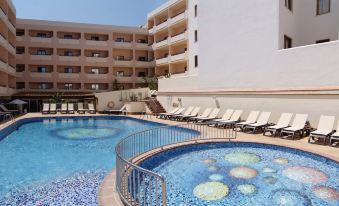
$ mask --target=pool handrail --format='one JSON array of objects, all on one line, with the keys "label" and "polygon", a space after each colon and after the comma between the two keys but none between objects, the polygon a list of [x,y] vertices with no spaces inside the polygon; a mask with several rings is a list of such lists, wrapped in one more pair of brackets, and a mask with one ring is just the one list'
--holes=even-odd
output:
[{"label": "pool handrail", "polygon": [[[157,149],[164,152],[164,146],[167,146],[192,141],[212,139],[225,139],[229,140],[237,138],[237,131],[233,130],[233,128],[223,129],[208,126],[208,123],[201,124],[185,123],[186,124],[168,125],[149,129],[130,134],[119,141],[115,148],[116,156],[116,189],[123,203],[130,206],[135,205],[145,205],[166,206],[166,182],[164,177],[139,165],[141,158],[147,157],[147,153]],[[166,134],[169,136],[164,136]]]}]

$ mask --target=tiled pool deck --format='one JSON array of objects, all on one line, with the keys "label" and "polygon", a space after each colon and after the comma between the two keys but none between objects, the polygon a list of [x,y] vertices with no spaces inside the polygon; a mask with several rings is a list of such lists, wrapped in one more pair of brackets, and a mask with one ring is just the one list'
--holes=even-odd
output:
[{"label": "tiled pool deck", "polygon": [[[339,147],[330,147],[326,145],[312,144],[308,144],[308,138],[304,138],[300,140],[287,140],[279,138],[266,137],[260,134],[247,134],[239,132],[236,140],[231,141],[247,142],[251,142],[276,145],[288,147],[302,150],[324,156],[339,162]],[[123,205],[119,198],[115,188],[115,169],[107,175],[102,183],[100,188],[98,192],[99,204],[102,206],[121,206]],[[67,114],[47,115],[43,115],[39,113],[30,113],[16,119],[12,121],[7,122],[0,125],[0,129],[1,129],[21,119],[37,117],[54,117],[87,116],[108,116],[101,114]],[[177,122],[165,120],[161,120],[154,117],[145,117],[144,120],[152,121],[165,124],[172,125],[178,124]],[[160,152],[156,150],[146,154],[142,158],[151,154]],[[138,115],[131,115],[128,117],[139,118],[141,117]],[[173,145],[169,147],[164,147],[167,149],[178,146],[180,145]],[[216,140],[219,142],[222,140]]]}]

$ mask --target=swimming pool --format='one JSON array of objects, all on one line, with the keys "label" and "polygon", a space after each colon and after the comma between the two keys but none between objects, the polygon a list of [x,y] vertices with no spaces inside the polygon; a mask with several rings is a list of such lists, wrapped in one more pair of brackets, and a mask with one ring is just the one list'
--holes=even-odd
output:
[{"label": "swimming pool", "polygon": [[204,205],[209,206],[240,205],[245,206],[280,205],[289,206],[300,205],[304,206],[315,205],[339,205],[339,163],[316,155],[301,151],[277,146],[248,143],[211,143],[207,144],[192,145],[180,147],[157,154],[143,161],[140,165],[163,176],[166,180],[167,194],[167,205],[189,206]]},{"label": "swimming pool", "polygon": [[[125,117],[102,117],[94,118],[79,117],[75,118],[39,118],[24,120],[16,125],[0,132],[0,205],[97,205],[97,194],[98,188],[106,173],[112,169],[115,165],[115,158],[114,149],[117,142],[123,137],[135,132],[164,125],[156,123]],[[13,127],[18,127],[13,133]]]}]

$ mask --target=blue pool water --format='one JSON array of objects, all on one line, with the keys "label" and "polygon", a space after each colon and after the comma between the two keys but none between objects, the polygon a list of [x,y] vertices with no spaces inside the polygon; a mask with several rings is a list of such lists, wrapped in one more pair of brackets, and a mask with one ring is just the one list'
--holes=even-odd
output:
[{"label": "blue pool water", "polygon": [[142,166],[164,176],[166,181],[167,191],[167,205],[184,206],[223,206],[227,205],[246,206],[272,206],[276,205],[287,206],[330,206],[339,205],[339,164],[323,157],[300,151],[281,147],[248,143],[217,143],[213,144],[192,145],[181,147],[158,154],[141,162]]},{"label": "blue pool water", "polygon": [[105,175],[109,171],[115,166],[115,158],[114,149],[117,142],[123,137],[134,132],[143,130],[163,125],[145,121],[122,117],[111,117],[98,119],[90,118],[46,119],[40,119],[23,124],[16,130],[0,141],[0,205],[97,205],[97,191],[99,186]]}]

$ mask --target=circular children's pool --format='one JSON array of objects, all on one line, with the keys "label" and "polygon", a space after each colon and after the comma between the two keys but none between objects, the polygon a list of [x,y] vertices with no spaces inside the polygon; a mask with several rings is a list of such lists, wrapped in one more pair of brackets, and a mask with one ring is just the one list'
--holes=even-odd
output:
[{"label": "circular children's pool", "polygon": [[214,143],[212,144],[203,144],[180,147],[155,155],[143,161],[140,165],[165,177],[167,190],[167,204],[182,206],[205,205],[213,206],[236,205],[266,206],[279,205],[289,206],[300,205],[339,205],[339,163],[320,156],[297,150],[282,147],[249,143]]}]

